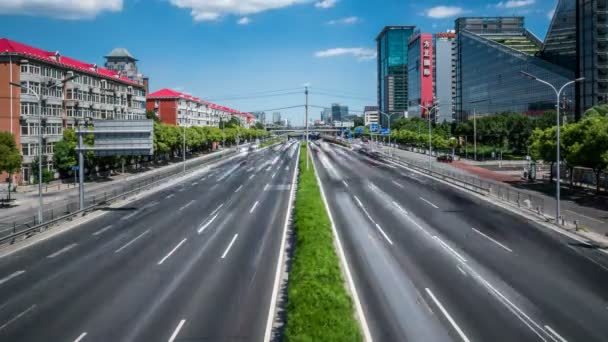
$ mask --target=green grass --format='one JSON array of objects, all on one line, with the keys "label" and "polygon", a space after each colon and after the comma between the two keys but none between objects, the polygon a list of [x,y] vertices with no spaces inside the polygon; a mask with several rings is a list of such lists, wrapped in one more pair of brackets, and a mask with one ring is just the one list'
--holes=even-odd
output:
[{"label": "green grass", "polygon": [[274,144],[282,141],[283,139],[284,141],[284,137],[277,137],[268,140],[260,144],[259,148],[263,148]]},{"label": "green grass", "polygon": [[334,246],[331,224],[322,199],[312,165],[307,172],[305,164],[305,146],[302,146],[299,163],[300,169],[297,195],[294,212],[295,245],[292,268],[289,277],[287,309],[287,325],[285,335],[286,341],[363,341],[359,325],[355,317],[352,300],[347,292]]}]

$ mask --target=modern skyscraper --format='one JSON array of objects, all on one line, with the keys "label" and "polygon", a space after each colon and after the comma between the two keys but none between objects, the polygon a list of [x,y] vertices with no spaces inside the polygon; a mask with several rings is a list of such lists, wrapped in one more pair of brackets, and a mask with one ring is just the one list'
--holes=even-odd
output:
[{"label": "modern skyscraper", "polygon": [[258,122],[262,124],[266,124],[266,113],[264,112],[254,112],[250,114],[254,115],[256,117],[257,121]]},{"label": "modern skyscraper", "polygon": [[332,118],[331,117],[331,109],[329,108],[325,108],[321,113],[321,121],[322,121],[326,124],[330,122],[331,122]]},{"label": "modern skyscraper", "polygon": [[542,54],[544,58],[573,72],[576,79],[584,76],[585,80],[575,85],[575,115],[578,120],[585,110],[600,103],[606,103],[608,99],[608,0],[559,0],[558,4],[543,46]]},{"label": "modern skyscraper", "polygon": [[[491,17],[489,18],[460,18],[456,20],[456,42],[455,46],[456,62],[456,93],[455,102],[456,120],[461,121],[472,117],[475,111],[478,115],[489,115],[504,112],[517,112],[529,115],[539,115],[546,111],[555,109],[555,94],[552,89],[536,81],[523,77],[522,70],[555,84],[564,84],[575,77],[572,71],[549,62],[539,57],[542,42],[524,27],[524,17]],[[574,95],[574,87],[565,90],[565,96],[571,100]]]},{"label": "modern skyscraper", "polygon": [[454,117],[454,109],[453,98],[455,95],[455,77],[454,72],[455,62],[453,52],[453,46],[455,38],[455,31],[434,34],[434,74],[434,94],[438,103],[440,104],[437,117],[437,122],[452,122]]},{"label": "modern skyscraper", "polygon": [[274,112],[272,115],[274,125],[275,124],[282,124],[281,117],[281,113],[279,112]]},{"label": "modern skyscraper", "polygon": [[[404,116],[408,108],[408,48],[409,38],[414,31],[415,26],[386,26],[376,38],[377,44],[378,104],[380,111],[387,113],[402,113]],[[399,115],[395,115],[392,119],[396,119]]]},{"label": "modern skyscraper", "polygon": [[433,62],[433,38],[432,34],[416,32],[410,37],[408,49],[408,88],[409,92],[408,99],[408,115],[411,117],[426,117],[429,113],[420,107],[420,105],[427,107],[432,106],[434,101],[433,74],[434,69]]},{"label": "modern skyscraper", "polygon": [[332,104],[331,112],[332,122],[335,121],[343,121],[346,116],[348,116],[349,111],[348,106],[343,106],[337,103],[333,103],[335,104]]}]

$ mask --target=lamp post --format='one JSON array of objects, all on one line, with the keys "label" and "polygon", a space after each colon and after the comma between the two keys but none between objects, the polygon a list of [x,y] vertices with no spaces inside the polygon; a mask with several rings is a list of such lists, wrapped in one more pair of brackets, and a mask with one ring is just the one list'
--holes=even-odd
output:
[{"label": "lamp post", "polygon": [[555,92],[556,96],[556,165],[557,163],[556,172],[556,214],[555,219],[557,224],[559,224],[561,216],[560,207],[560,188],[561,184],[560,169],[560,97],[564,89],[568,86],[577,82],[583,81],[585,78],[583,77],[567,82],[558,90],[556,86],[529,73],[522,71],[521,72],[523,75],[531,79],[539,82],[548,86]]},{"label": "lamp post", "polygon": [[429,142],[429,156],[428,160],[429,164],[429,170],[433,169],[432,168],[432,161],[431,163],[432,155],[432,145],[431,124],[431,112],[439,107],[439,103],[435,103],[435,104],[429,107],[428,106],[420,105],[418,106],[427,111],[428,122]]},{"label": "lamp post", "polygon": [[379,113],[383,115],[387,118],[388,122],[389,138],[388,136],[389,149],[389,153],[392,157],[392,150],[390,134],[391,132],[391,120],[393,115],[401,114],[399,112],[391,113],[393,114],[388,114],[379,110]]},{"label": "lamp post", "polygon": [[41,84],[40,90],[38,93],[32,88],[28,86],[13,82],[9,82],[10,85],[25,89],[36,97],[38,104],[38,127],[39,131],[38,138],[38,149],[37,153],[38,161],[38,199],[39,203],[38,214],[38,222],[39,224],[43,222],[43,210],[42,187],[42,145],[43,141],[42,120],[42,103],[43,99],[42,95],[49,90],[56,87],[60,87],[78,76],[73,75],[57,83],[50,81],[44,86]]}]

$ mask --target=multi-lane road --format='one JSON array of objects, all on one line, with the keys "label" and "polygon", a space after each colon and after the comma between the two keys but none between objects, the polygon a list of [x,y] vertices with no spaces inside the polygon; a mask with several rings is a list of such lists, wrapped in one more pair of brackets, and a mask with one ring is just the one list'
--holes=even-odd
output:
[{"label": "multi-lane road", "polygon": [[76,228],[0,258],[0,341],[102,341],[263,341],[275,282],[277,262],[290,203],[289,199],[297,161],[297,143],[236,157],[204,173],[196,173],[186,180],[107,213]]},{"label": "multi-lane road", "polygon": [[608,255],[582,242],[574,240],[470,195],[411,171],[334,145],[320,143],[312,152],[334,222],[342,242],[369,330],[375,341],[542,341],[550,342],[608,341]]}]

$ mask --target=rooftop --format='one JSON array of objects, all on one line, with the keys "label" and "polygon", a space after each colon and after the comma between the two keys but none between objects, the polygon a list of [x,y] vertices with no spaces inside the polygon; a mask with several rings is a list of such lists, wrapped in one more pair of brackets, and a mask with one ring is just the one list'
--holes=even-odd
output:
[{"label": "rooftop", "polygon": [[119,73],[99,67],[95,64],[83,62],[69,57],[63,56],[58,52],[53,52],[47,51],[18,42],[4,38],[0,38],[0,55],[5,54],[15,54],[47,63],[62,66],[69,69],[119,81],[133,85],[139,85],[138,83],[133,81],[126,77],[118,75]]},{"label": "rooftop", "polygon": [[197,97],[181,92],[165,88],[149,94],[146,99],[183,99],[198,103],[207,105],[211,108],[220,110],[228,112],[232,114],[243,116],[249,118],[254,118],[255,116],[249,113],[241,112],[237,110],[209,102],[203,100]]},{"label": "rooftop", "polygon": [[137,59],[131,55],[129,51],[125,48],[116,48],[112,50],[108,55],[104,56],[105,58],[120,57],[126,57],[135,61],[137,61]]}]

